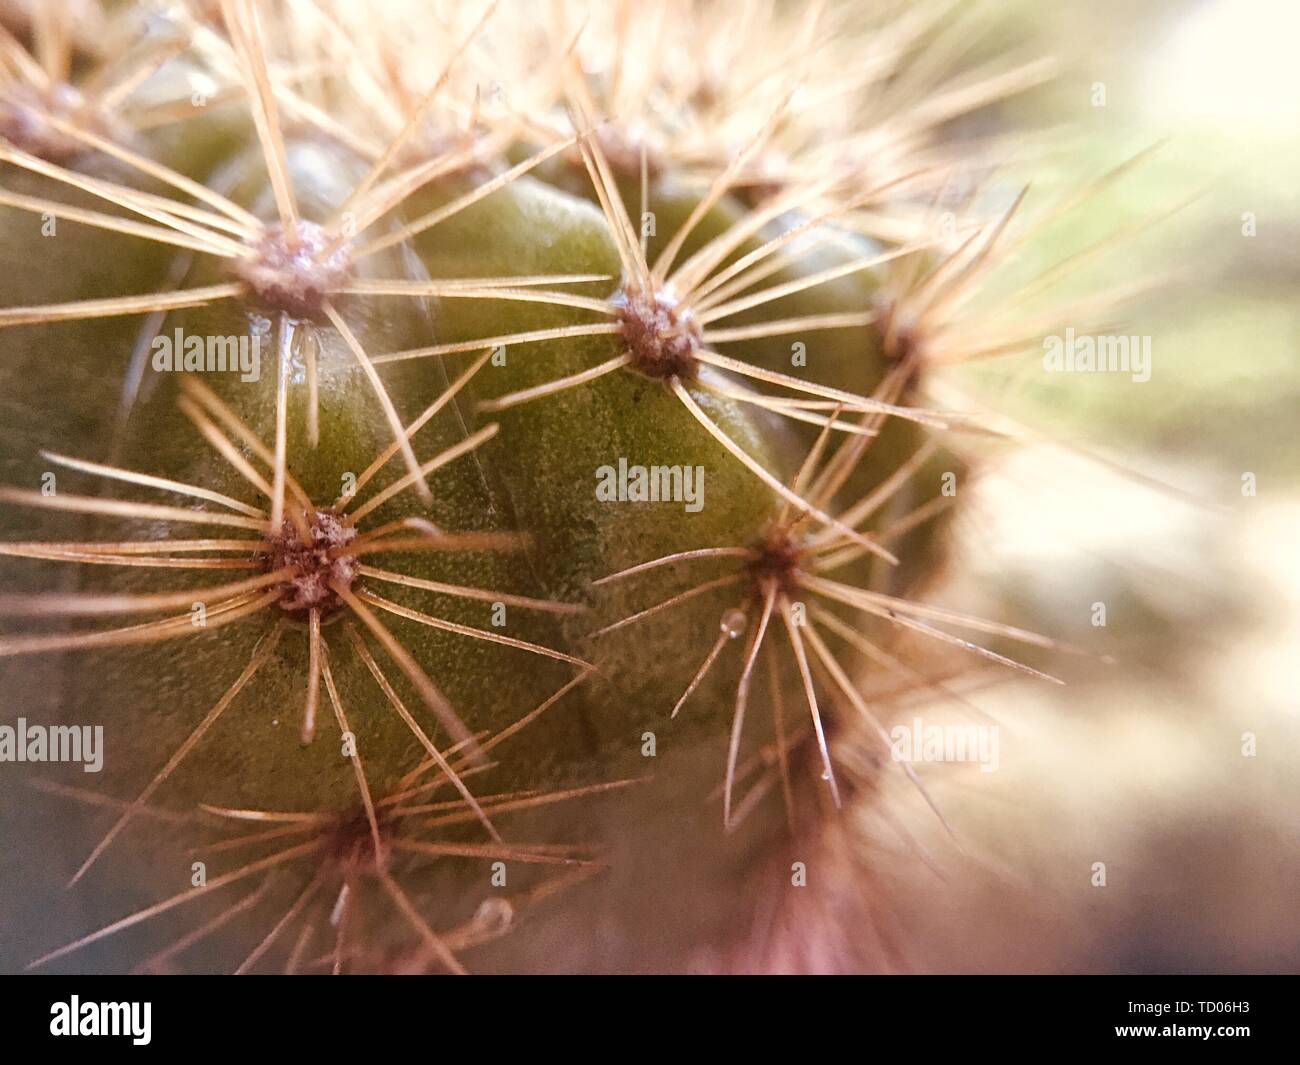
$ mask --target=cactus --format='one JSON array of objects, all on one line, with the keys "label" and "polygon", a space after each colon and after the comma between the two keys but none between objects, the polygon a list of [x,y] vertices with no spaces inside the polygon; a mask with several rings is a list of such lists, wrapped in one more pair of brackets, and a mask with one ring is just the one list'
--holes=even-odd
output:
[{"label": "cactus", "polygon": [[[44,766],[5,818],[27,879],[8,919],[30,921],[48,888],[69,880],[77,910],[36,921],[14,963],[85,968],[454,971],[540,967],[554,938],[608,910],[625,941],[612,947],[582,929],[553,963],[565,967],[682,967],[735,950],[734,884],[780,892],[787,854],[825,845],[896,771],[925,791],[912,765],[889,758],[890,695],[931,685],[896,635],[1046,677],[1010,656],[1006,641],[1054,647],[1045,637],[927,605],[917,595],[943,566],[944,475],[964,476],[966,416],[925,400],[931,368],[974,340],[948,345],[953,308],[981,281],[1015,209],[936,228],[932,214],[955,156],[942,124],[1035,81],[1037,66],[923,97],[900,114],[847,103],[894,101],[937,28],[907,16],[873,26],[886,57],[815,84],[814,62],[845,55],[835,24],[769,9],[746,49],[707,7],[673,3],[540,21],[521,8],[447,12],[454,34],[417,15],[411,32],[361,31],[349,6],[227,3],[174,11],[142,35],[130,9],[109,84],[58,23],[4,30],[12,77],[2,98],[4,271],[0,363],[15,411],[4,439],[5,631],[0,637],[9,722],[104,725],[105,770],[92,784],[67,766]],[[632,912],[681,889],[679,929],[658,941]],[[519,74],[501,101],[484,89],[481,49]],[[645,17],[663,34],[645,61],[627,44]],[[649,874],[653,901],[630,903],[624,885]],[[840,125],[838,113],[891,114],[887,122]],[[334,71],[295,82],[304,56]]]}]

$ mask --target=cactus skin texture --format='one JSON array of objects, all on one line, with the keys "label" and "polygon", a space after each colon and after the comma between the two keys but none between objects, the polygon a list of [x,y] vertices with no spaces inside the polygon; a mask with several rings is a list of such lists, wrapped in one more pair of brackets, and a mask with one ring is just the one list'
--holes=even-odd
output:
[{"label": "cactus skin texture", "polygon": [[[966,476],[940,413],[924,409],[924,344],[900,347],[884,325],[883,282],[909,256],[944,263],[936,242],[883,240],[852,221],[856,206],[894,204],[844,179],[743,184],[728,144],[700,167],[669,150],[623,156],[593,94],[607,83],[561,46],[522,126],[460,105],[478,97],[468,59],[451,55],[435,94],[433,66],[382,109],[362,68],[372,48],[404,61],[403,42],[360,41],[340,83],[314,97],[283,80],[285,41],[340,58],[288,9],[234,1],[210,23],[176,15],[184,49],[139,84],[140,108],[179,103],[205,78],[232,78],[237,98],[147,131],[116,127],[52,163],[7,127],[0,263],[4,584],[0,664],[6,723],[103,725],[104,772],[84,777],[79,765],[28,766],[23,789],[6,784],[2,817],[21,881],[3,885],[12,967],[174,971],[425,971],[730,967],[876,968],[871,949],[809,947],[802,958],[755,959],[744,952],[745,897],[790,907],[790,863],[824,854],[891,767],[866,691],[884,668],[834,640],[888,640],[913,596],[943,567],[943,475]],[[141,363],[173,337],[257,343],[259,375]],[[604,499],[599,483],[622,464],[695,475],[700,499]],[[527,16],[507,7],[463,28],[490,35]],[[820,876],[866,883],[868,873],[825,857]],[[55,236],[41,234],[42,215],[79,208],[108,219],[59,218]],[[752,148],[777,131],[759,106],[748,125]],[[742,281],[708,299],[709,279],[732,268]],[[77,884],[46,913],[45,896],[71,878]]]}]

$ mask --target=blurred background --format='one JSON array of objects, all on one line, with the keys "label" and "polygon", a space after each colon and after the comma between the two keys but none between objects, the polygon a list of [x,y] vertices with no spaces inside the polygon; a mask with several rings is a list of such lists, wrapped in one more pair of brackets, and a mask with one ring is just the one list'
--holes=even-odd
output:
[{"label": "blurred background", "polygon": [[[934,789],[968,856],[945,873],[911,879],[900,912],[919,969],[1115,971],[1300,971],[1300,551],[1300,68],[1292,51],[1300,33],[1300,7],[1285,0],[1179,0],[1139,3],[992,4],[1006,19],[995,48],[1015,39],[1057,58],[1056,79],[1001,106],[999,121],[1041,128],[1069,149],[1009,170],[1034,180],[1026,206],[1059,188],[1076,188],[1150,145],[1160,145],[1125,177],[1034,239],[1022,278],[1120,229],[1142,230],[1098,255],[1061,288],[1083,292],[1146,280],[1154,287],[1109,317],[1105,332],[1152,337],[1151,376],[1044,372],[1041,350],[960,367],[945,380],[1025,428],[1031,442],[986,461],[965,502],[942,601],[1112,655],[1114,664],[1081,658],[1065,663],[1063,689],[1017,678],[971,695],[1003,724],[999,771],[953,770]],[[913,825],[942,850],[942,834],[919,801],[899,792]],[[1106,886],[1095,886],[1095,863],[1105,863]],[[1105,604],[1105,626],[1094,625],[1097,603]]]}]

